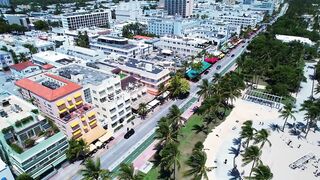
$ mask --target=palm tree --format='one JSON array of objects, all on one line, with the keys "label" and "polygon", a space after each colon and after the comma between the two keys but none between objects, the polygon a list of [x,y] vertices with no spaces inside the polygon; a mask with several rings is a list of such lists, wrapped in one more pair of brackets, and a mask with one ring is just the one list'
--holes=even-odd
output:
[{"label": "palm tree", "polygon": [[84,157],[88,152],[89,150],[88,146],[84,140],[82,139],[79,140],[71,139],[69,141],[69,147],[66,152],[67,159],[72,162],[73,162],[79,159]]},{"label": "palm tree", "polygon": [[261,180],[271,180],[273,178],[273,174],[268,166],[266,166],[262,164],[260,165],[256,166],[258,167],[253,168],[253,175],[252,179]]},{"label": "palm tree", "polygon": [[199,180],[203,178],[206,179],[208,179],[207,171],[211,169],[207,167],[206,166],[207,156],[205,152],[203,151],[193,151],[191,156],[189,158],[186,163],[190,168],[190,169],[185,172],[184,175],[185,176],[193,176],[194,179],[199,179]]},{"label": "palm tree", "polygon": [[240,137],[244,139],[246,139],[246,147],[250,146],[249,145],[249,142],[254,139],[255,131],[256,131],[252,126],[252,121],[250,120],[246,120],[248,121],[244,122],[242,127],[241,128]]},{"label": "palm tree", "polygon": [[166,87],[164,83],[161,83],[158,88],[159,95],[160,94],[161,94],[166,91]]},{"label": "palm tree", "polygon": [[186,60],[187,61],[183,61],[182,64],[183,70],[183,74],[185,74],[187,70],[190,66],[190,63]]},{"label": "palm tree", "polygon": [[299,110],[304,111],[302,110],[306,111],[305,116],[305,120],[307,120],[307,123],[305,131],[306,132],[305,137],[306,138],[310,129],[311,125],[315,123],[315,121],[319,119],[319,114],[320,114],[319,110],[320,106],[320,101],[318,100],[306,100],[301,106],[303,107]]},{"label": "palm tree", "polygon": [[85,180],[96,180],[100,179],[107,180],[111,180],[111,172],[107,171],[109,170],[101,169],[100,163],[100,159],[97,159],[95,163],[91,158],[87,160],[86,159],[85,165],[85,169],[82,169],[81,172],[84,178],[82,179]]},{"label": "palm tree", "polygon": [[200,89],[197,93],[197,94],[199,97],[200,98],[202,97],[203,99],[207,99],[210,95],[211,84],[209,83],[208,79],[204,79],[203,78],[202,83],[201,85],[198,85],[199,90]]},{"label": "palm tree", "polygon": [[32,178],[29,174],[25,173],[20,174],[19,176],[17,176],[16,180],[34,180],[34,178]]},{"label": "palm tree", "polygon": [[212,81],[217,82],[219,82],[220,78],[221,80],[221,75],[218,73],[214,73]]},{"label": "palm tree", "polygon": [[260,157],[262,153],[262,151],[258,148],[260,147],[255,146],[251,146],[246,148],[244,154],[242,154],[243,158],[243,166],[248,164],[252,162],[252,166],[249,174],[249,178],[250,180],[251,176],[253,169],[256,165],[260,163]]},{"label": "palm tree", "polygon": [[173,129],[168,119],[164,117],[162,117],[158,123],[158,126],[156,130],[156,139],[159,139],[161,144],[165,144],[173,142],[177,142],[177,131],[173,130]]},{"label": "palm tree", "polygon": [[169,112],[167,116],[169,120],[170,118],[171,122],[172,127],[173,125],[174,130],[178,130],[181,123],[181,119],[180,117],[182,113],[178,107],[177,105],[172,105],[169,110]]},{"label": "palm tree", "polygon": [[128,165],[128,164],[123,163],[121,164],[120,165],[120,166],[118,178],[121,180],[143,180],[145,175],[142,172],[138,171],[136,172],[134,168],[133,164]]},{"label": "palm tree", "polygon": [[194,62],[191,66],[194,71],[199,72],[200,72],[203,66],[201,61],[195,63]]},{"label": "palm tree", "polygon": [[268,138],[269,137],[269,133],[266,129],[262,129],[260,130],[259,130],[256,134],[254,138],[255,142],[255,144],[261,143],[260,148],[261,150],[266,142],[269,144],[270,147],[272,145]]},{"label": "palm tree", "polygon": [[294,119],[295,121],[296,119],[294,115],[293,115],[296,111],[293,110],[294,107],[295,106],[290,103],[289,103],[285,105],[283,110],[280,112],[281,114],[279,117],[283,118],[285,120],[282,128],[282,130],[283,132],[286,124],[287,124],[287,120],[290,118]]},{"label": "palm tree", "polygon": [[141,103],[139,104],[138,113],[141,117],[143,120],[145,118],[148,110],[147,108],[147,104],[145,103]]},{"label": "palm tree", "polygon": [[178,144],[176,143],[174,143],[170,142],[172,143],[167,143],[161,151],[160,153],[161,159],[161,166],[165,169],[170,172],[173,172],[173,177],[175,180],[176,175],[176,171],[180,168],[180,154],[181,154],[178,148]]}]

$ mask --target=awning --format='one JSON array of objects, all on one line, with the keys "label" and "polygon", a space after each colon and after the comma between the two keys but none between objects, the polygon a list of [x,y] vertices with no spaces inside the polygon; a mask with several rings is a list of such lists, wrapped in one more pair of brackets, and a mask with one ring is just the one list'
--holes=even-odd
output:
[{"label": "awning", "polygon": [[89,147],[89,152],[92,152],[93,151],[97,148],[94,144],[90,144]]},{"label": "awning", "polygon": [[156,99],[155,99],[147,104],[151,107],[153,107],[159,103],[160,101]]},{"label": "awning", "polygon": [[67,108],[65,108],[59,111],[60,114],[66,112],[67,110]]},{"label": "awning", "polygon": [[95,115],[95,112],[93,111],[91,111],[88,115],[89,118]]},{"label": "awning", "polygon": [[83,126],[83,130],[84,128],[86,131],[87,127],[88,126]]},{"label": "awning", "polygon": [[102,146],[102,142],[100,142],[99,140],[95,143],[96,147],[101,147]]},{"label": "awning", "polygon": [[168,49],[164,49],[160,52],[163,54],[172,54],[172,51]]},{"label": "awning", "polygon": [[162,95],[163,98],[165,98],[171,93],[169,91],[165,91]]},{"label": "awning", "polygon": [[90,126],[96,123],[96,120],[93,121],[89,123],[90,125]]},{"label": "awning", "polygon": [[58,107],[64,104],[65,102],[62,100],[58,101],[56,104]]},{"label": "awning", "polygon": [[72,101],[72,99],[73,98],[69,97],[68,96],[67,101]]},{"label": "awning", "polygon": [[73,104],[69,106],[68,105],[68,109],[71,109],[75,107],[75,105]]},{"label": "awning", "polygon": [[87,120],[86,119],[84,115],[81,119],[83,121]]},{"label": "awning", "polygon": [[81,133],[81,130],[80,129],[75,132],[73,132],[73,136],[75,136]]},{"label": "awning", "polygon": [[107,131],[107,133],[103,135],[103,136],[99,138],[99,141],[104,142],[106,142],[111,136],[112,138],[112,133],[109,131]]},{"label": "awning", "polygon": [[77,98],[81,96],[81,93],[79,92],[75,94],[74,97],[75,98]]},{"label": "awning", "polygon": [[76,101],[76,105],[80,105],[83,101],[81,100],[77,102]]},{"label": "awning", "polygon": [[101,137],[102,136],[106,133],[106,131],[103,127],[99,126],[97,126],[93,129],[92,129],[86,133],[84,133],[82,137],[84,141],[88,144],[90,144],[94,141]]},{"label": "awning", "polygon": [[70,125],[72,128],[80,124],[79,123],[78,121],[75,121],[70,124]]}]

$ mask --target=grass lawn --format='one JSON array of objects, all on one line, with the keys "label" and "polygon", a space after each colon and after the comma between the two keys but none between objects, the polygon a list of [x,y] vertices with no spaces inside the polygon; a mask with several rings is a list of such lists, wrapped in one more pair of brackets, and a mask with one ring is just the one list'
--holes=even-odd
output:
[{"label": "grass lawn", "polygon": [[[186,161],[190,156],[192,152],[192,150],[195,144],[199,141],[204,142],[204,139],[205,141],[207,135],[202,132],[198,133],[198,134],[194,131],[192,130],[194,125],[202,125],[203,121],[203,119],[202,115],[194,114],[194,115],[190,117],[190,118],[183,128],[181,128],[180,133],[179,141],[180,143],[179,148],[181,153],[181,157],[180,161],[181,167],[178,171],[177,175],[177,179],[188,179],[190,178],[183,177],[183,173],[188,169],[188,167],[185,163]],[[158,179],[159,173],[159,167],[153,167],[147,174],[144,180],[151,180]],[[217,124],[210,124],[209,127],[210,130],[217,126],[219,124],[224,121],[219,121],[219,123]],[[230,114],[231,110],[226,111],[226,115]]]},{"label": "grass lawn", "polygon": [[122,73],[118,74],[120,75],[120,79],[124,79],[123,78],[127,77],[127,74]]}]

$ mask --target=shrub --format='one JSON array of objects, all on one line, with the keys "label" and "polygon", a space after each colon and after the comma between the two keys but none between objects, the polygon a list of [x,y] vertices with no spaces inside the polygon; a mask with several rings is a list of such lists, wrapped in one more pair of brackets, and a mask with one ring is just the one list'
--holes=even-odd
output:
[{"label": "shrub", "polygon": [[37,135],[37,136],[41,136],[45,134],[45,132],[44,131],[40,131]]},{"label": "shrub", "polygon": [[36,141],[32,139],[28,139],[24,141],[25,147],[28,148],[33,146],[35,142]]},{"label": "shrub", "polygon": [[16,127],[21,127],[22,125],[21,121],[16,121],[15,124]]},{"label": "shrub", "polygon": [[20,154],[24,151],[23,150],[19,145],[13,143],[11,144],[10,145],[10,146],[13,150],[19,154]]},{"label": "shrub", "polygon": [[26,117],[20,120],[22,123],[22,124],[26,124],[34,119],[33,118],[32,116],[27,116],[29,117]]},{"label": "shrub", "polygon": [[39,113],[38,109],[34,109],[30,111],[34,113],[34,114],[38,114]]}]

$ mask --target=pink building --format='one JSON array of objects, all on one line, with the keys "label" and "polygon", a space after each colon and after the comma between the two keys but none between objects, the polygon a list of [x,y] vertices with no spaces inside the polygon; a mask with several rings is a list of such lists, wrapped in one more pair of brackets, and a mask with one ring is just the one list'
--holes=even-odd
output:
[{"label": "pink building", "polygon": [[87,104],[83,99],[84,95],[81,86],[77,84],[62,78],[61,77],[45,73],[47,74],[41,74],[20,80],[15,83],[21,89],[21,93],[24,99],[32,101],[34,105],[38,106],[39,110],[47,116],[55,121],[56,125],[70,138],[80,139],[81,138],[85,140],[89,144],[91,143],[106,133],[106,130],[102,128],[102,127],[97,120],[94,108],[91,104]]}]

